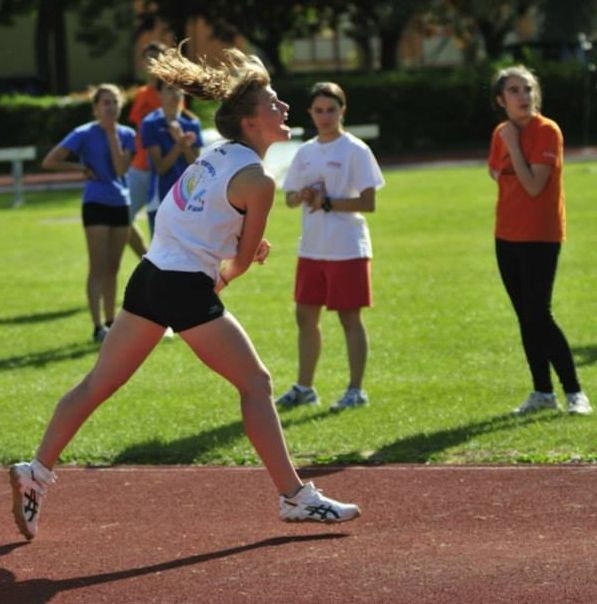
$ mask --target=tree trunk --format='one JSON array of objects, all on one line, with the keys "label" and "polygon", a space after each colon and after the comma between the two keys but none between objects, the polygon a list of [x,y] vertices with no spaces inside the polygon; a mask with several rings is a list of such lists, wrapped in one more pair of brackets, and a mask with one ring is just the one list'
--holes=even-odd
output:
[{"label": "tree trunk", "polygon": [[259,46],[266,56],[269,63],[270,63],[273,74],[278,75],[282,75],[286,72],[286,68],[281,59],[280,52],[280,47],[281,41],[278,37],[270,36],[265,40],[261,42],[254,40],[252,41]]},{"label": "tree trunk", "polygon": [[67,94],[69,86],[65,18],[62,0],[45,0],[40,3],[37,15],[35,34],[35,51],[37,76],[44,92],[55,94]]},{"label": "tree trunk", "polygon": [[55,85],[55,90],[57,94],[67,94],[69,90],[68,58],[66,32],[66,18],[64,8],[61,0],[55,0],[54,23],[54,63]]},{"label": "tree trunk", "polygon": [[502,52],[504,39],[511,26],[510,22],[507,26],[499,28],[495,28],[492,23],[480,19],[478,23],[480,33],[483,39],[487,56],[491,60],[497,60]]},{"label": "tree trunk", "polygon": [[50,55],[50,39],[49,30],[46,25],[47,21],[46,15],[48,4],[42,1],[38,10],[35,31],[35,52],[36,74],[40,84],[42,92],[47,93],[50,91],[51,81]]},{"label": "tree trunk", "polygon": [[372,48],[371,39],[369,36],[353,36],[353,40],[357,45],[359,49],[360,59],[360,68],[367,72],[372,72],[374,68],[373,52]]},{"label": "tree trunk", "polygon": [[381,32],[380,36],[381,46],[381,56],[380,58],[382,71],[391,71],[396,69],[398,64],[398,48],[400,40],[400,33],[396,33],[395,31],[388,31],[386,32]]}]

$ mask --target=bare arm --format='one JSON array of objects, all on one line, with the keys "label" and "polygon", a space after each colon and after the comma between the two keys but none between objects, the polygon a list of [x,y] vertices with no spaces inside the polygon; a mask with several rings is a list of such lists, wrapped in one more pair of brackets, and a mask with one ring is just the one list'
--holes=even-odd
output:
[{"label": "bare arm", "polygon": [[179,145],[175,144],[166,155],[162,155],[161,149],[159,145],[153,145],[147,148],[147,151],[156,170],[159,175],[164,175],[175,163],[181,153],[181,149]]},{"label": "bare arm", "polygon": [[161,175],[165,174],[176,162],[181,154],[189,165],[198,157],[199,149],[193,146],[196,140],[196,134],[191,131],[185,133],[177,122],[174,122],[169,125],[169,131],[175,143],[167,154],[163,155],[159,145],[153,145],[147,148],[149,154],[157,172]]},{"label": "bare arm", "polygon": [[225,262],[221,270],[222,278],[215,287],[217,292],[232,280],[246,272],[254,260],[259,261],[259,252],[263,247],[262,241],[269,213],[273,204],[275,189],[275,183],[273,179],[264,173],[260,166],[246,169],[233,178],[229,187],[228,195],[231,203],[236,207],[246,211],[243,228],[239,241],[236,256]]},{"label": "bare arm", "polygon": [[290,191],[286,193],[286,203],[288,207],[293,208],[299,206],[303,203],[310,205],[312,202],[314,197],[320,189],[308,186],[304,187],[298,191]]},{"label": "bare arm", "polygon": [[513,168],[522,186],[528,194],[534,197],[538,196],[543,190],[552,171],[552,166],[545,164],[528,164],[524,156],[520,147],[519,136],[519,132],[515,125],[509,121],[499,133],[507,147],[512,163]]},{"label": "bare arm", "polygon": [[131,153],[127,150],[123,150],[120,140],[117,134],[116,126],[114,123],[113,127],[105,127],[107,137],[113,166],[117,176],[120,177],[126,173],[129,167],[131,159]]},{"label": "bare arm", "polygon": [[42,162],[42,167],[47,170],[57,171],[80,172],[89,178],[93,178],[93,172],[80,162],[76,161],[68,160],[70,152],[68,149],[57,145],[47,153]]},{"label": "bare arm", "polygon": [[199,148],[194,146],[196,136],[194,132],[187,132],[183,142],[182,148],[182,152],[188,165],[196,160],[199,155]]},{"label": "bare arm", "polygon": [[[375,198],[376,192],[374,187],[369,187],[361,192],[359,197],[351,198],[330,199],[330,205],[331,211],[340,212],[375,212]],[[313,197],[313,201],[308,204],[313,212],[322,209],[323,203],[325,202],[326,194],[325,190],[319,192]]]},{"label": "bare arm", "polygon": [[298,206],[302,203],[300,196],[300,192],[294,191],[290,191],[286,193],[286,205],[291,208],[294,208]]}]

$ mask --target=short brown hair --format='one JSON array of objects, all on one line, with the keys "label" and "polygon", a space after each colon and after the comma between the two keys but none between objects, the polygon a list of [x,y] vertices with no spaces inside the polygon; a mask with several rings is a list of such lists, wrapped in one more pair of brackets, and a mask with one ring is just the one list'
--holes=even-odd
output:
[{"label": "short brown hair", "polygon": [[91,100],[93,105],[96,105],[99,101],[102,93],[107,92],[113,94],[116,98],[120,108],[124,103],[124,96],[120,88],[114,84],[106,83],[102,83],[97,86],[92,88],[90,91]]},{"label": "short brown hair", "polygon": [[310,105],[317,96],[325,96],[336,100],[342,108],[346,106],[346,96],[342,88],[337,83],[331,82],[318,82],[312,86],[309,96],[309,103]]},{"label": "short brown hair", "polygon": [[142,52],[142,56],[146,58],[146,55],[153,55],[157,56],[161,54],[167,50],[168,46],[160,41],[154,40],[148,43],[143,47]]}]

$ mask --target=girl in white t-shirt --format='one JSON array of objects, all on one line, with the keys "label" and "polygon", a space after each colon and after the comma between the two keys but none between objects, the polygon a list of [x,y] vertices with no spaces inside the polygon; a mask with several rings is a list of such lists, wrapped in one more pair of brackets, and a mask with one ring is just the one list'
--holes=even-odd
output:
[{"label": "girl in white t-shirt", "polygon": [[130,378],[160,340],[167,326],[171,326],[206,365],[229,381],[239,392],[245,430],[280,493],[280,518],[285,521],[338,522],[352,520],[361,514],[356,504],[344,504],[323,496],[311,483],[303,484],[292,465],[274,403],[270,375],[238,321],[225,311],[218,293],[256,262],[264,263],[270,245],[262,238],[275,193],[275,179],[264,171],[261,161],[271,143],[288,140],[290,131],[286,124],[289,106],[278,99],[263,64],[255,57],[248,57],[238,50],[227,51],[226,59],[217,67],[193,63],[182,56],[179,49],[170,49],[152,61],[150,70],[162,80],[200,98],[221,100],[215,119],[219,132],[229,141],[213,149],[190,165],[166,196],[157,213],[155,236],[148,253],[130,277],[122,309],[103,344],[94,369],[60,400],[33,461],[18,463],[10,467],[14,516],[20,532],[30,540],[36,535],[42,498],[55,478],[52,470],[60,454],[93,411]]},{"label": "girl in white t-shirt", "polygon": [[300,147],[291,164],[283,186],[288,207],[302,206],[302,233],[300,238],[295,288],[296,316],[299,332],[298,339],[299,363],[297,383],[275,402],[283,408],[303,404],[317,404],[319,399],[313,385],[315,371],[321,348],[320,315],[323,307],[337,311],[346,337],[350,376],[347,391],[330,409],[336,411],[365,405],[369,401],[362,387],[368,347],[367,333],[361,315],[361,308],[370,306],[372,302],[370,268],[372,252],[369,230],[362,212],[374,212],[376,191],[385,184],[377,160],[364,142],[343,130],[343,120],[346,109],[346,97],[340,86],[332,82],[316,83],[311,92],[309,112],[317,130],[317,136]]}]

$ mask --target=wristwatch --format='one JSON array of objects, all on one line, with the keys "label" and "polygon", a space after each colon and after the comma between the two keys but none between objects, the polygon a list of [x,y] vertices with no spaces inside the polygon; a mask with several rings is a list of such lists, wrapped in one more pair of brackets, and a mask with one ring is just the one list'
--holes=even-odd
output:
[{"label": "wristwatch", "polygon": [[322,203],[321,207],[324,212],[329,212],[333,209],[332,208],[331,200],[329,196],[326,196],[323,203]]}]

